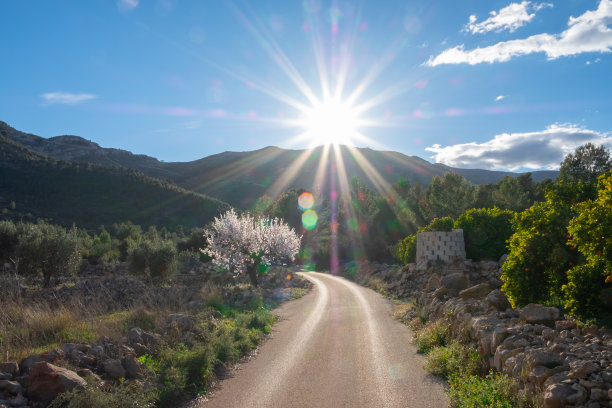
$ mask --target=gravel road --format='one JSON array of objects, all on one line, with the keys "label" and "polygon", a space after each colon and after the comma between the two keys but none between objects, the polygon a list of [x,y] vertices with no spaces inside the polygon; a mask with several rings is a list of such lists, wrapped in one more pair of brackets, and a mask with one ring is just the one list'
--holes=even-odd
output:
[{"label": "gravel road", "polygon": [[392,304],[381,295],[341,278],[314,272],[300,274],[314,283],[314,289],[302,298],[285,304],[275,311],[280,317],[280,322],[273,327],[272,336],[264,343],[256,357],[236,369],[232,377],[221,382],[219,388],[201,406],[206,408],[255,407],[413,407],[417,408],[450,406],[442,384],[422,370],[423,359],[411,343],[411,330],[392,318]]}]

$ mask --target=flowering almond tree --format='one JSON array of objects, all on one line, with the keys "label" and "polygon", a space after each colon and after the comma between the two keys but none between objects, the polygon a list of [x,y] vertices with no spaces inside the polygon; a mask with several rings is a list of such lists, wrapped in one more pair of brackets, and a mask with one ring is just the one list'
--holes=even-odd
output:
[{"label": "flowering almond tree", "polygon": [[220,217],[214,219],[212,227],[203,232],[209,246],[201,251],[213,258],[213,263],[224,267],[235,274],[247,273],[253,286],[258,286],[257,275],[258,267],[262,264],[273,264],[293,261],[300,248],[301,237],[281,219],[256,218],[248,214],[238,216],[233,209]]}]

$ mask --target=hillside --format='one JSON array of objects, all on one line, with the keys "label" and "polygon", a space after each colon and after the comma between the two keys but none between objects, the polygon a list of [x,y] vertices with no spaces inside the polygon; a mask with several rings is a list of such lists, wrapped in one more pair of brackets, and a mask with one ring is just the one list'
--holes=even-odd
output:
[{"label": "hillside", "polygon": [[[171,227],[181,225],[185,227],[202,226],[230,206],[225,203],[203,195],[185,190],[172,184],[148,177],[138,171],[123,168],[70,162],[53,159],[31,150],[4,135],[0,135],[0,206],[2,218],[32,220],[43,218],[51,222],[68,226],[73,224],[88,228],[96,228],[101,225],[130,220],[145,227],[152,224]],[[15,209],[10,203],[15,202]]]},{"label": "hillside", "polygon": [[[31,149],[53,158],[79,162],[118,166],[139,171],[149,176],[171,181],[184,188],[214,197],[240,208],[247,208],[263,194],[275,195],[289,188],[326,189],[324,184],[315,185],[315,177],[324,147],[317,147],[307,154],[302,150],[289,150],[271,147],[245,152],[224,152],[188,162],[162,162],[150,156],[133,154],[124,150],[104,148],[95,143],[77,136],[60,136],[47,139],[19,131],[0,121],[0,133]],[[381,180],[391,184],[402,178],[414,183],[428,185],[433,177],[449,171],[456,172],[475,184],[495,183],[507,176],[517,177],[518,173],[472,169],[455,168],[440,164],[434,164],[415,156],[407,156],[398,152],[372,150],[368,148],[356,148],[357,154],[345,146],[341,146],[339,158],[332,150],[330,157],[332,162],[343,163],[348,180],[354,177],[364,180],[371,188]],[[535,182],[547,178],[556,178],[558,171],[538,171],[531,174]],[[294,163],[303,161],[302,166],[296,167]],[[284,184],[279,181],[279,177],[285,177]],[[323,181],[329,181],[327,176]]]}]

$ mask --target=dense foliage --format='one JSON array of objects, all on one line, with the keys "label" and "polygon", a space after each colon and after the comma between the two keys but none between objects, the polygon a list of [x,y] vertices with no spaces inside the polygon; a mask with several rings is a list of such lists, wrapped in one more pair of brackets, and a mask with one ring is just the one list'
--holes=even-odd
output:
[{"label": "dense foliage", "polygon": [[248,273],[252,285],[257,286],[257,272],[269,265],[293,261],[300,248],[301,239],[292,228],[281,219],[256,218],[248,214],[238,215],[233,209],[213,221],[211,228],[206,230],[204,234],[207,240],[207,247],[202,250],[212,258],[214,263],[236,274]]},{"label": "dense foliage", "polygon": [[471,209],[462,214],[455,222],[453,227],[456,229],[463,229],[467,258],[474,260],[498,260],[506,251],[506,241],[512,234],[512,222],[515,214],[512,211],[495,208],[491,209]]},{"label": "dense foliage", "polygon": [[70,227],[73,223],[80,227],[93,229],[101,225],[130,220],[138,224],[172,228],[179,226],[190,228],[204,225],[229,207],[226,203],[179,187],[171,183],[146,176],[138,171],[122,168],[56,160],[27,149],[8,138],[0,134],[0,197],[9,197],[16,204],[5,207],[0,213],[0,219],[35,221],[39,216],[51,223]]}]

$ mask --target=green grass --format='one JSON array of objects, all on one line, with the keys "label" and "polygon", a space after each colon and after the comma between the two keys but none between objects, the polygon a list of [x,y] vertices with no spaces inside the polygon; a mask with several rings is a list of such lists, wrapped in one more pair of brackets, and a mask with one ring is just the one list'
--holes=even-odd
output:
[{"label": "green grass", "polygon": [[519,399],[517,392],[517,388],[514,380],[506,375],[491,372],[485,377],[481,377],[474,375],[463,376],[459,375],[452,375],[450,378],[450,386],[447,391],[452,403],[455,408],[512,408],[525,406],[526,402]]},{"label": "green grass", "polygon": [[428,353],[436,347],[446,346],[451,341],[450,325],[447,321],[440,319],[423,327],[415,332],[413,341],[417,348],[417,352],[422,353]]},{"label": "green grass", "polygon": [[431,349],[428,355],[424,366],[425,370],[434,375],[447,379],[452,376],[459,374],[464,376],[477,374],[479,370],[481,359],[477,351],[469,347],[453,341],[449,346],[435,347]]}]

